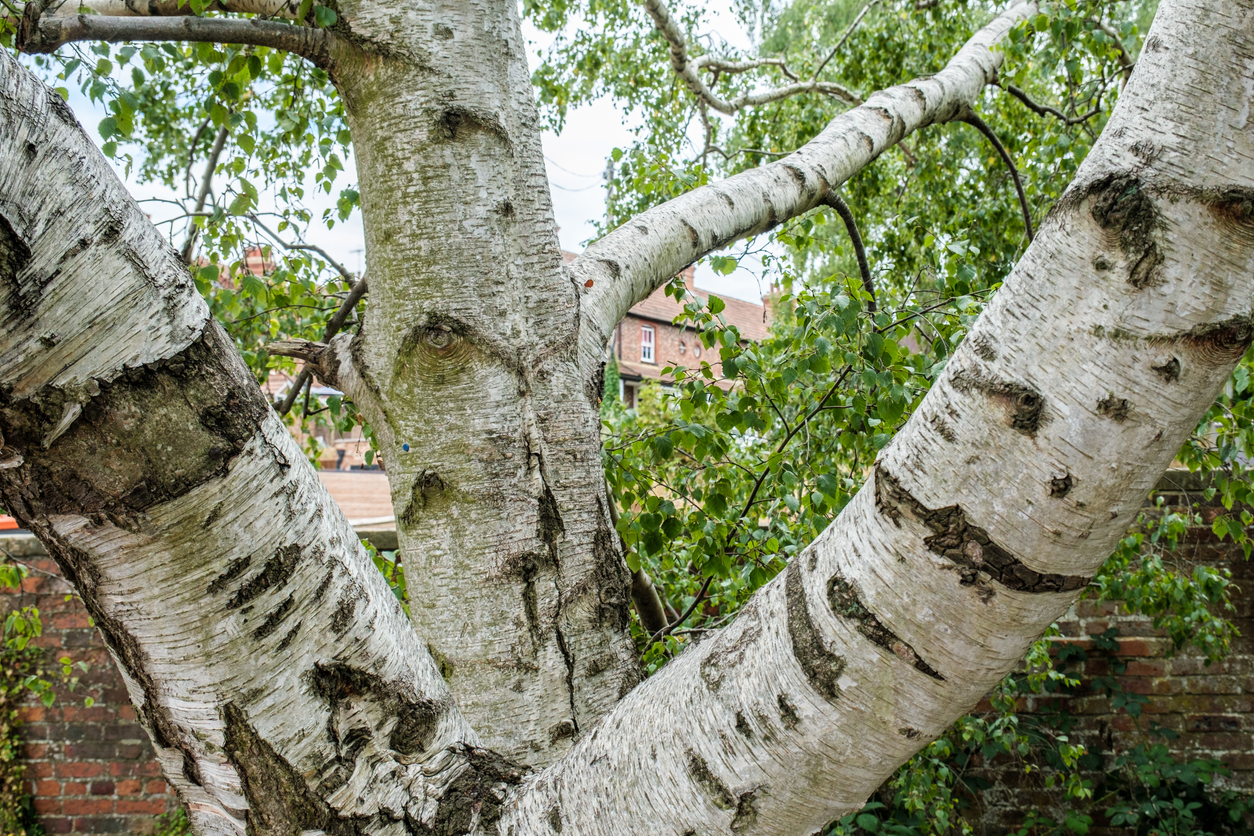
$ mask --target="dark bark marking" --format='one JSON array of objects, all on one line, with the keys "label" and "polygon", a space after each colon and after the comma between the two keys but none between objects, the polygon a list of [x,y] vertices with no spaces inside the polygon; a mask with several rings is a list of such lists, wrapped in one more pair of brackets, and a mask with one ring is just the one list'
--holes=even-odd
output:
[{"label": "dark bark marking", "polygon": [[620,264],[615,260],[601,258],[603,259],[597,259],[598,263],[606,267],[611,276],[612,280],[618,280],[622,274],[622,269]]},{"label": "dark bark marking", "polygon": [[545,480],[539,502],[538,537],[548,545],[552,551],[556,551],[556,543],[558,539],[565,531],[558,504],[554,495],[547,482]]},{"label": "dark bark marking", "polygon": [[211,528],[214,523],[219,519],[225,506],[225,502],[217,503],[207,516],[202,526],[203,531]]},{"label": "dark bark marking", "polygon": [[1254,189],[1242,187],[1227,187],[1204,195],[1203,199],[1209,209],[1226,231],[1238,240],[1244,240],[1247,244],[1254,240]]},{"label": "dark bark marking", "polygon": [[739,833],[756,823],[758,814],[755,805],[756,800],[761,788],[755,788],[740,794],[737,798],[736,808],[730,826],[733,833]]},{"label": "dark bark marking", "polygon": [[353,617],[358,602],[366,599],[365,591],[354,581],[353,581],[338,603],[332,618],[331,629],[337,635],[342,635],[353,625]]},{"label": "dark bark marking", "polygon": [[310,830],[320,830],[332,836],[357,836],[359,829],[352,821],[341,818],[325,801],[312,791],[298,770],[274,750],[249,723],[243,711],[232,701],[223,706],[225,754],[238,773],[243,793],[249,804],[245,816],[249,836],[289,836]]},{"label": "dark bark marking", "polygon": [[294,640],[298,634],[302,626],[303,622],[298,622],[280,641],[275,650],[280,652],[286,650]]},{"label": "dark bark marking", "polygon": [[729,642],[725,635],[720,637],[699,667],[699,674],[711,691],[719,691],[726,673],[740,663],[749,649],[761,634],[761,624],[756,608],[751,605],[743,610],[739,618],[743,626],[739,638],[733,642]]},{"label": "dark bark marking", "polygon": [[1154,201],[1147,192],[1146,184],[1133,174],[1108,174],[1079,190],[1075,199],[1091,199],[1090,214],[1100,227],[1109,234],[1116,236],[1119,248],[1132,263],[1127,280],[1136,288],[1141,289],[1158,283],[1158,269],[1164,258],[1154,236],[1164,225],[1161,215]]},{"label": "dark bark marking", "polygon": [[945,678],[923,660],[915,649],[882,624],[876,615],[870,611],[862,601],[854,585],[837,572],[828,580],[828,600],[833,613],[843,619],[853,621],[858,632],[874,644],[885,649],[908,663],[917,670],[935,680],[943,682]]},{"label": "dark bark marking", "polygon": [[436,39],[441,40],[450,40],[454,38],[454,30],[445,24],[439,23],[435,23],[433,29],[433,34]]},{"label": "dark bark marking", "polygon": [[719,191],[718,195],[728,206],[729,208],[733,210],[736,208],[735,203],[732,197]]},{"label": "dark bark marking", "polygon": [[735,722],[734,727],[736,732],[747,739],[752,740],[754,735],[751,725],[745,716],[742,711],[736,711],[735,716]]},{"label": "dark bark marking", "polygon": [[206,590],[206,594],[213,595],[225,589],[227,585],[245,572],[251,564],[251,555],[245,555],[231,561],[223,572],[216,577],[214,581],[210,583]]},{"label": "dark bark marking", "polygon": [[562,822],[560,806],[556,804],[548,810],[547,818],[550,829],[555,833],[561,834],[562,830]]},{"label": "dark bark marking", "polygon": [[527,771],[525,767],[488,750],[458,744],[455,748],[464,753],[468,766],[452,781],[439,802],[433,827],[417,830],[425,836],[461,836],[471,831],[472,822],[478,817],[478,832],[490,834],[499,832],[497,824],[503,812],[503,800],[507,796],[509,788],[520,783]]},{"label": "dark bark marking", "polygon": [[269,614],[261,626],[252,633],[254,639],[259,640],[264,639],[276,631],[283,620],[290,612],[295,604],[294,594],[291,594],[275,609]]},{"label": "dark bark marking", "polygon": [[[630,618],[630,607],[632,577],[618,548],[615,534],[607,523],[608,516],[598,497],[597,527],[594,533],[592,547],[595,567],[591,578],[592,588],[586,591],[596,595],[597,625],[602,626],[608,622],[617,630],[622,631],[627,629]],[[572,596],[583,593],[582,589],[572,590]]]},{"label": "dark bark marking", "polygon": [[334,577],[334,569],[328,569],[322,580],[316,590],[312,600],[316,603],[320,601],[325,595],[329,589]]},{"label": "dark bark marking", "polygon": [[1157,270],[1166,260],[1156,247],[1141,257],[1130,270],[1128,280],[1133,287],[1141,289],[1162,283],[1159,279]]},{"label": "dark bark marking", "polygon": [[590,403],[594,408],[600,405],[604,396],[606,361],[601,361],[598,365],[596,370],[589,379],[587,390],[587,396]]},{"label": "dark bark marking", "polygon": [[242,584],[226,605],[227,610],[237,609],[253,600],[272,587],[281,588],[291,576],[299,562],[301,551],[300,546],[295,543],[276,549],[275,554],[264,564],[260,572]]},{"label": "dark bark marking", "polygon": [[978,357],[988,362],[994,362],[998,356],[991,340],[986,334],[980,333],[971,338],[970,342],[973,350]]},{"label": "dark bark marking", "polygon": [[956,373],[951,380],[952,387],[961,392],[979,391],[1001,402],[1008,412],[1009,424],[1014,430],[1033,438],[1047,419],[1044,409],[1045,400],[1039,391],[1026,384],[998,379],[978,371],[963,370]]},{"label": "dark bark marking", "polygon": [[789,175],[794,182],[801,195],[807,200],[812,198],[818,192],[819,186],[813,183],[810,183],[804,172],[798,167],[790,163],[781,163],[782,167]]},{"label": "dark bark marking", "polygon": [[1153,235],[1162,225],[1161,215],[1141,180],[1134,175],[1125,173],[1111,173],[1082,188],[1076,199],[1092,199],[1090,213],[1101,229],[1117,235],[1120,248],[1128,257],[1139,257],[1157,247]]},{"label": "dark bark marking", "polygon": [[6,404],[0,411],[0,427],[6,446],[17,450],[26,460],[19,467],[0,471],[0,477],[25,495],[37,515],[112,513],[126,518],[178,497],[226,473],[232,461],[257,434],[270,408],[227,336],[216,323],[209,323],[196,341],[171,358],[127,370],[110,382],[97,382],[99,393],[83,404],[80,417],[45,450],[42,441],[60,422],[69,401],[63,392],[46,388],[38,396]]},{"label": "dark bark marking", "polygon": [[881,464],[877,464],[874,471],[876,507],[899,526],[903,509],[935,533],[923,540],[930,551],[944,557],[960,567],[960,584],[965,585],[978,585],[983,577],[988,577],[1008,589],[1031,593],[1071,592],[1081,589],[1091,581],[1088,577],[1038,573],[1026,566],[1006,549],[991,540],[987,532],[970,521],[960,506],[956,504],[933,510],[926,507],[911,495]]},{"label": "dark bark marking", "polygon": [[692,247],[698,249],[700,248],[700,236],[696,228],[685,220],[680,220],[683,226],[688,235]]},{"label": "dark bark marking", "polygon": [[1223,321],[1197,326],[1172,338],[1183,344],[1193,354],[1206,362],[1216,365],[1227,365],[1240,359],[1254,340],[1254,319],[1248,316],[1239,315]]},{"label": "dark bark marking", "polygon": [[30,281],[31,277],[27,276],[20,280],[19,275],[25,273],[29,267],[32,255],[29,246],[18,234],[6,216],[0,211],[0,290],[6,298],[0,308],[8,308],[16,312],[21,318],[28,319],[35,315],[46,282]]},{"label": "dark bark marking", "polygon": [[923,733],[919,730],[911,727],[903,727],[898,729],[898,733],[910,740],[916,740],[922,737]]},{"label": "dark bark marking", "polygon": [[786,571],[785,589],[788,629],[794,655],[813,688],[829,702],[833,702],[842,695],[837,681],[845,667],[845,659],[829,650],[809,612],[799,561],[793,560]]},{"label": "dark bark marking", "polygon": [[513,145],[508,131],[494,113],[461,106],[454,106],[445,109],[438,116],[433,134],[438,141],[451,142],[463,142],[477,134],[484,134],[497,140],[507,147]]},{"label": "dark bark marking", "polygon": [[1053,477],[1050,481],[1050,494],[1052,497],[1059,498],[1065,497],[1071,490],[1074,483],[1073,478],[1069,473],[1065,473],[1060,477]]},{"label": "dark bark marking", "polygon": [[425,509],[427,503],[447,490],[447,485],[436,472],[424,469],[416,476],[412,485],[410,499],[400,516],[398,521],[404,529],[409,530],[417,524],[421,510]]},{"label": "dark bark marking", "polygon": [[1129,400],[1115,397],[1113,393],[1109,393],[1107,397],[1098,402],[1097,407],[1098,413],[1118,423],[1122,423],[1129,417],[1131,409]]},{"label": "dark bark marking", "polygon": [[711,800],[716,807],[722,810],[734,810],[737,806],[737,799],[718,776],[713,773],[705,759],[692,749],[686,749],[688,773]]},{"label": "dark bark marking", "polygon": [[1173,357],[1159,366],[1151,366],[1151,370],[1155,372],[1165,383],[1175,382],[1179,379],[1181,371],[1181,364],[1179,358]]},{"label": "dark bark marking", "polygon": [[938,414],[933,414],[928,417],[928,423],[934,427],[944,440],[950,443],[957,443],[958,437],[950,425]]},{"label": "dark bark marking", "polygon": [[553,725],[549,730],[549,740],[551,744],[564,739],[569,739],[574,737],[577,731],[574,723],[569,720],[563,720]]},{"label": "dark bark marking", "polygon": [[427,751],[427,747],[437,728],[440,719],[449,707],[448,703],[417,696],[414,684],[404,680],[390,682],[374,673],[343,663],[317,664],[307,679],[313,692],[326,701],[333,716],[350,701],[364,699],[374,700],[386,707],[386,715],[397,718],[395,726],[391,729],[388,747],[402,756],[411,756]]},{"label": "dark bark marking", "polygon": [[784,694],[777,695],[777,705],[780,718],[786,728],[793,731],[800,723],[800,718],[795,707]]}]

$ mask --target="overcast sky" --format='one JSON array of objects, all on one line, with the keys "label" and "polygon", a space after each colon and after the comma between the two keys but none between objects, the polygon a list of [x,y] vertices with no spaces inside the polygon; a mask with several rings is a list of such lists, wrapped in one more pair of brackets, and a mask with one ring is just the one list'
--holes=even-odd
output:
[{"label": "overcast sky", "polygon": [[[570,111],[561,136],[547,130],[543,136],[543,146],[562,248],[577,252],[595,233],[594,223],[604,216],[605,200],[603,176],[610,154],[615,147],[626,148],[634,138],[621,113],[606,98]],[[364,267],[361,219],[358,212],[346,223],[337,223],[333,230],[317,229],[314,235],[317,243],[353,272]],[[716,275],[708,266],[698,265],[697,286],[724,295],[758,302],[765,289],[755,273],[745,268],[725,277]],[[143,206],[157,222],[178,213],[177,209],[151,199],[175,197],[166,189],[136,182],[115,165],[135,197],[149,200]],[[72,88],[69,102],[86,126],[88,134],[99,143],[98,123],[107,113]],[[710,29],[729,43],[744,45],[748,40],[730,13],[712,12]],[[307,184],[308,204],[316,220],[325,208],[334,206],[341,182],[337,181],[335,195],[326,195],[313,187],[312,178]],[[538,62],[537,52],[547,46],[548,37],[524,23],[524,33],[530,42],[527,55],[533,66]],[[354,169],[349,159],[346,174],[351,178]]]}]

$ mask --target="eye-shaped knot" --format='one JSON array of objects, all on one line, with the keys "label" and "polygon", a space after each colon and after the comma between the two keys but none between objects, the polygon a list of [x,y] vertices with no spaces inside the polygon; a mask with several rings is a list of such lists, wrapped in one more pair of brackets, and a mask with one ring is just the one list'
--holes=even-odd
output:
[{"label": "eye-shaped knot", "polygon": [[438,325],[427,329],[424,339],[427,344],[439,351],[444,351],[455,345],[458,341],[458,335],[452,332],[448,326],[442,325]]}]

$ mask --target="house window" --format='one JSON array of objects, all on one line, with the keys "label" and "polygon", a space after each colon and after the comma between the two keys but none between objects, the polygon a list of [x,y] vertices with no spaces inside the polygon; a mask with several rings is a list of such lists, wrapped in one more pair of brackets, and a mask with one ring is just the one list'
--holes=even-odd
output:
[{"label": "house window", "polygon": [[641,331],[641,362],[655,363],[654,347],[655,343],[655,331],[653,327],[644,325]]}]

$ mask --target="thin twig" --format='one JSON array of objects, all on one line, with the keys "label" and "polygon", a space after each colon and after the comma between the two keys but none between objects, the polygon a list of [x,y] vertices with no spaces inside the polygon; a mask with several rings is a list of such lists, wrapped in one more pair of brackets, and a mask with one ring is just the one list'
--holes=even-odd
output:
[{"label": "thin twig", "polygon": [[1032,100],[1024,91],[1013,85],[1006,85],[1003,89],[1019,100],[1031,110],[1039,115],[1050,115],[1062,121],[1068,126],[1086,122],[1094,116],[1101,112],[1100,99],[1098,105],[1085,115],[1076,117],[1069,117],[1053,107],[1039,104]]},{"label": "thin twig", "polygon": [[196,148],[201,137],[206,129],[211,123],[211,118],[207,117],[202,122],[189,144],[187,165],[184,173],[185,193],[188,198],[192,198],[191,191],[191,170],[193,165]]},{"label": "thin twig", "polygon": [[992,129],[972,110],[968,109],[960,120],[976,128],[990,141],[1009,169],[1016,191],[1025,223],[1026,232],[1029,242],[1033,240],[1034,234],[1029,205],[1023,188],[1018,170],[1009,154]]},{"label": "thin twig", "polygon": [[[364,275],[357,282],[348,296],[329,322],[324,333],[324,342],[329,341],[340,329],[356,305],[364,295],[367,289],[367,280]],[[291,409],[301,390],[311,384],[312,376],[308,363],[302,369],[286,397],[277,409],[279,416],[285,416]]]},{"label": "thin twig", "polygon": [[714,578],[714,575],[708,575],[691,604],[679,617],[652,636],[646,646],[650,646],[670,634],[686,620],[705,599],[706,593]]},{"label": "thin twig", "polygon": [[811,79],[817,79],[819,75],[826,66],[844,45],[859,25],[863,18],[872,7],[877,4],[881,0],[869,0],[851,23],[833,48],[815,71]]},{"label": "thin twig", "polygon": [[[195,207],[192,213],[197,214],[203,212],[210,193],[212,179],[229,134],[229,128],[225,124],[219,129],[206,163],[205,170],[199,187]],[[189,222],[186,237],[180,254],[183,262],[190,265],[195,246],[199,237],[199,229],[194,223]]]},{"label": "thin twig", "polygon": [[861,236],[853,214],[849,207],[836,192],[830,191],[827,197],[827,202],[841,217],[845,224],[854,248],[861,275],[863,285],[870,297],[867,309],[872,315],[877,309],[875,289]]}]

